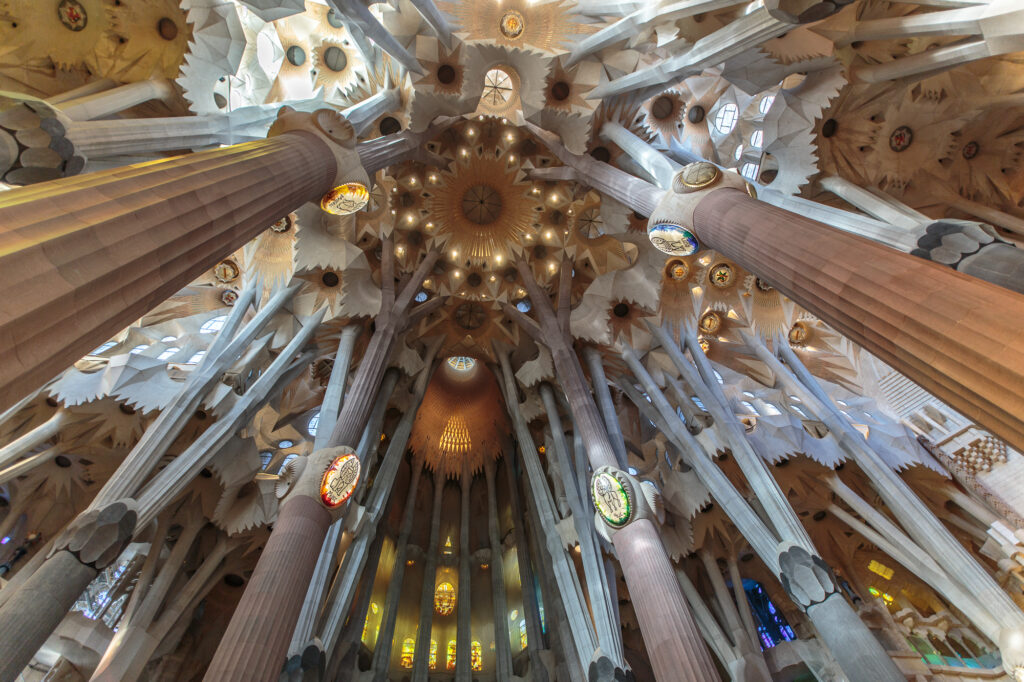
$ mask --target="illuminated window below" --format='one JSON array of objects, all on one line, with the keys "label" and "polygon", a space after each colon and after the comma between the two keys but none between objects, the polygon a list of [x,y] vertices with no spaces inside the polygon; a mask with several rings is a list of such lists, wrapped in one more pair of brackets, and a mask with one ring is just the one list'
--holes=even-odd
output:
[{"label": "illuminated window below", "polygon": [[403,642],[401,650],[400,661],[401,667],[405,669],[411,669],[413,666],[415,647],[415,640],[411,637],[407,637]]},{"label": "illuminated window below", "polygon": [[429,669],[436,670],[437,647],[437,643],[435,640],[431,640],[430,642],[429,665]]},{"label": "illuminated window below", "polygon": [[456,595],[455,590],[452,584],[448,582],[441,582],[436,588],[434,598],[434,603],[436,612],[441,615],[449,615],[454,612],[456,604]]},{"label": "illuminated window below", "polygon": [[447,647],[446,670],[453,671],[456,665],[456,658],[457,644],[455,640],[449,640]]},{"label": "illuminated window below", "polygon": [[527,635],[527,629],[525,619],[521,619],[519,623],[519,635],[521,650],[526,650],[528,642]]},{"label": "illuminated window below", "polygon": [[464,356],[453,356],[448,358],[448,362],[449,366],[458,371],[468,371],[474,368],[476,362],[473,358]]},{"label": "illuminated window below", "polygon": [[482,671],[482,649],[481,644],[477,641],[473,641],[471,645],[471,667],[473,671]]},{"label": "illuminated window below", "polygon": [[879,575],[888,580],[892,578],[894,573],[893,569],[875,560],[871,560],[868,566],[869,570]]}]

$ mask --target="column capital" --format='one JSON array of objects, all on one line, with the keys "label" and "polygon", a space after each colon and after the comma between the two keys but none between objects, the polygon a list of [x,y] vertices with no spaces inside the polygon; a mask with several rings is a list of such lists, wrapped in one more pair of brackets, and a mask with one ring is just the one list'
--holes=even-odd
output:
[{"label": "column capital", "polygon": [[839,592],[839,587],[833,571],[819,556],[813,555],[799,545],[783,542],[779,547],[780,581],[793,602],[804,612],[828,599],[834,594]]},{"label": "column capital", "polygon": [[731,188],[743,190],[752,196],[756,196],[752,186],[736,173],[722,170],[710,162],[700,161],[685,166],[673,176],[670,190],[664,193],[648,221],[648,236],[656,248],[670,255],[688,256],[700,249],[699,238],[694,229],[694,213],[698,204],[711,192],[723,188]]},{"label": "column capital", "polygon": [[101,508],[88,511],[77,517],[65,530],[55,543],[51,552],[51,556],[58,551],[65,550],[72,554],[84,565],[100,570],[112,564],[131,541],[136,526],[137,512],[134,499],[123,499],[111,503]]},{"label": "column capital", "polygon": [[651,483],[645,484],[629,474],[611,466],[600,467],[593,473],[590,484],[590,494],[597,522],[595,526],[598,532],[605,540],[612,542],[615,533],[638,519],[646,518],[657,524],[664,521],[664,505],[660,491]]},{"label": "column capital", "polygon": [[[312,134],[324,142],[334,155],[336,168],[333,184],[334,189],[321,200],[321,207],[329,212],[346,214],[359,210],[368,198],[369,177],[362,165],[356,146],[357,136],[353,125],[340,113],[332,109],[320,109],[310,113],[298,111],[285,105],[278,112],[278,117],[268,130],[268,138],[292,132],[302,132]],[[343,188],[353,188],[358,185],[362,190],[362,204],[354,207],[338,202],[345,197],[337,196]]]},{"label": "column capital", "polygon": [[0,180],[10,185],[27,185],[76,175],[84,169],[85,158],[75,154],[74,144],[67,136],[67,128],[70,120],[57,109],[46,102],[29,96],[5,92],[0,95]]},{"label": "column capital", "polygon": [[355,490],[361,476],[361,464],[353,449],[345,446],[330,448],[325,448],[295,459],[286,471],[278,492],[282,506],[293,498],[300,497],[308,497],[315,500],[330,514],[332,521],[337,520],[341,516],[346,503],[350,498]]}]

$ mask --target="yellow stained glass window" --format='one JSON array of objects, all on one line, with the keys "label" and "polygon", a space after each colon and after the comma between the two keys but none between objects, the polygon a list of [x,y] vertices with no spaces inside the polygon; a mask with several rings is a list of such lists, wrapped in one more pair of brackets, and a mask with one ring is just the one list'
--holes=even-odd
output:
[{"label": "yellow stained glass window", "polygon": [[881,576],[886,579],[891,579],[894,573],[893,569],[875,560],[871,560],[868,566],[869,570]]},{"label": "yellow stained glass window", "polygon": [[430,642],[429,667],[432,670],[436,670],[437,646],[437,641],[432,639]]},{"label": "yellow stained glass window", "polygon": [[411,637],[407,637],[402,644],[400,659],[400,664],[402,668],[411,669],[413,666],[415,647],[415,640]]},{"label": "yellow stained glass window", "polygon": [[482,671],[482,648],[480,643],[474,640],[471,645],[471,667],[473,671]]},{"label": "yellow stained glass window", "polygon": [[455,590],[452,584],[448,582],[443,582],[438,584],[435,591],[434,602],[436,612],[441,615],[449,615],[454,612],[456,604],[456,597]]},{"label": "yellow stained glass window", "polygon": [[528,641],[527,636],[527,631],[525,619],[521,619],[519,623],[519,637],[520,641],[521,649],[526,649]]},{"label": "yellow stained glass window", "polygon": [[449,640],[447,646],[446,670],[451,671],[455,669],[456,663],[456,657],[457,645],[456,640]]}]

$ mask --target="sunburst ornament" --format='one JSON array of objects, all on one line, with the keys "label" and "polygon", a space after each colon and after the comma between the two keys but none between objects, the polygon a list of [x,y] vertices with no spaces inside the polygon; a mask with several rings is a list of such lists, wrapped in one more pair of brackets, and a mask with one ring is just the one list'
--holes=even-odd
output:
[{"label": "sunburst ornament", "polygon": [[346,502],[353,493],[358,482],[361,468],[359,459],[355,455],[347,454],[335,457],[323,475],[320,487],[320,497],[323,504],[330,509],[337,508]]},{"label": "sunburst ornament", "polygon": [[479,149],[456,160],[452,170],[440,174],[438,184],[430,190],[427,202],[428,218],[436,225],[435,234],[447,237],[446,247],[454,261],[480,264],[508,262],[510,255],[520,250],[525,236],[531,232],[538,213],[539,200],[531,193],[532,185],[524,181],[520,169],[503,155],[499,157],[486,155]]},{"label": "sunburst ornament", "polygon": [[333,189],[321,198],[320,206],[325,212],[337,215],[349,215],[357,212],[367,205],[371,196],[366,186],[360,183],[347,183]]},{"label": "sunburst ornament", "polygon": [[507,3],[487,2],[469,3],[447,0],[438,3],[440,9],[453,18],[459,33],[464,33],[467,41],[492,41],[503,46],[529,46],[551,53],[560,53],[568,51],[579,36],[596,32],[597,26],[584,23],[585,17],[575,12],[575,4],[564,0],[554,0],[550,2],[534,3],[529,0],[513,0]]}]

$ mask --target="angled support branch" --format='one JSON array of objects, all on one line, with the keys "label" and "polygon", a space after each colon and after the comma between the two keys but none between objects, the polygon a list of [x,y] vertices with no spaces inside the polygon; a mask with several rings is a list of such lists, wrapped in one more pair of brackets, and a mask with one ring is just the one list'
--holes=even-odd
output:
[{"label": "angled support branch", "polygon": [[502,308],[505,314],[517,324],[524,331],[538,343],[543,343],[543,334],[539,325],[533,320],[520,311],[514,306],[508,303],[502,303]]}]

